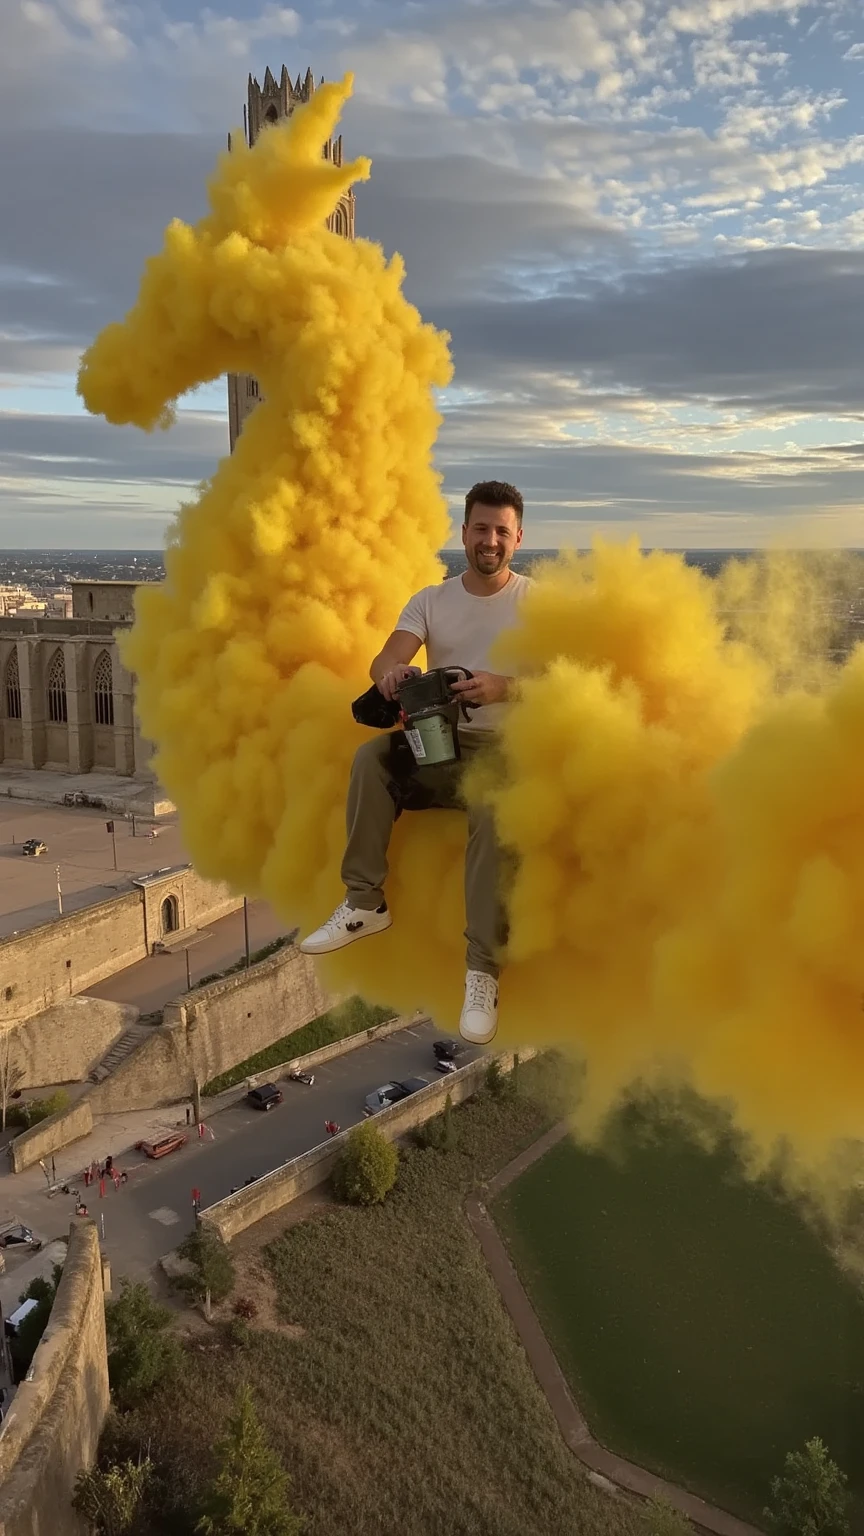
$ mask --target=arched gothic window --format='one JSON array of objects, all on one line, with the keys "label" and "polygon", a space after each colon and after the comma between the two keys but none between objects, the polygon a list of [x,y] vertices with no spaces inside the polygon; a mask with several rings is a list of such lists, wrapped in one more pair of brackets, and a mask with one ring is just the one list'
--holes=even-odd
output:
[{"label": "arched gothic window", "polygon": [[111,657],[107,651],[102,651],[97,659],[93,676],[94,702],[94,717],[96,725],[105,726],[114,726],[113,675]]},{"label": "arched gothic window", "polygon": [[275,105],[271,104],[267,109],[265,113],[265,119],[267,123],[274,124],[278,121],[278,110]]},{"label": "arched gothic window", "polygon": [[5,672],[5,697],[7,718],[21,720],[22,714],[20,680],[19,668],[16,645],[12,650],[7,662]]},{"label": "arched gothic window", "polygon": [[65,663],[62,650],[58,649],[54,654],[49,667],[47,677],[48,715],[51,723],[66,723],[68,718],[67,709]]}]

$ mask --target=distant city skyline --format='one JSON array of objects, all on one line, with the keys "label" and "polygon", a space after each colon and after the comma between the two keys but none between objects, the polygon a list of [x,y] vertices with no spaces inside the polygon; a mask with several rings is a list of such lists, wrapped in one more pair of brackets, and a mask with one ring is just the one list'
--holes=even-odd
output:
[{"label": "distant city skyline", "polygon": [[636,532],[646,547],[864,546],[864,375],[864,19],[859,0],[715,0],[703,7],[676,0],[459,6],[427,0],[399,9],[383,0],[303,0],[291,9],[259,0],[243,11],[226,0],[170,0],[155,8],[42,0],[8,9],[0,69],[0,122],[4,135],[4,212],[0,225],[0,546],[160,549],[171,517],[228,450],[225,380],[216,380],[183,401],[174,430],[147,435],[87,417],[74,391],[80,351],[134,301],[144,262],[174,216],[193,222],[204,212],[207,179],[230,130],[240,127],[248,73],[355,74],[355,94],[341,126],[348,155],[370,154],[373,179],[357,191],[356,233],[405,256],[407,297],[451,336],[456,379],[440,398],[444,420],[436,455],[455,522],[467,486],[491,475],[515,481],[526,496],[525,547],[587,546],[594,531],[616,540]]}]

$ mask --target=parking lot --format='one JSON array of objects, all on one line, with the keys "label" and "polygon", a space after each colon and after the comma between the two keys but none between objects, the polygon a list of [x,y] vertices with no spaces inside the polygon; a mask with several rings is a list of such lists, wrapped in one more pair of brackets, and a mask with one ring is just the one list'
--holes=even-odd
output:
[{"label": "parking lot", "polygon": [[[0,803],[0,938],[48,922],[58,915],[58,871],[63,913],[69,913],[105,900],[129,888],[130,878],[159,868],[189,862],[175,818],[160,821],[156,839],[148,835],[154,823],[134,821],[99,810],[58,807],[16,800]],[[34,837],[47,845],[47,852],[37,857],[23,857],[20,845]],[[113,840],[105,825],[113,819],[115,831]],[[114,845],[118,865],[114,869]]]}]

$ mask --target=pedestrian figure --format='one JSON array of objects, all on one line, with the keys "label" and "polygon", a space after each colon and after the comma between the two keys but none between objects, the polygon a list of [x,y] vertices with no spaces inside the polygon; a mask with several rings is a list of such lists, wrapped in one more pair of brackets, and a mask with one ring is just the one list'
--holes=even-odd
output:
[{"label": "pedestrian figure", "polygon": [[192,1191],[192,1200],[193,1210],[197,1217],[200,1210],[201,1196],[200,1190],[196,1187]]},{"label": "pedestrian figure", "polygon": [[105,1198],[105,1177],[104,1170],[100,1170],[100,1199]]}]

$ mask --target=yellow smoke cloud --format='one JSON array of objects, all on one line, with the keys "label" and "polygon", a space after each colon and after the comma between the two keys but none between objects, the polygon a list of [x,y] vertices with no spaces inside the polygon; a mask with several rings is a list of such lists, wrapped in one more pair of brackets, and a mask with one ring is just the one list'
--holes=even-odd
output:
[{"label": "yellow smoke cloud", "polygon": [[[638,1074],[678,1070],[702,1093],[734,1098],[741,1123],[765,1144],[785,1133],[810,1161],[864,1126],[864,1030],[861,941],[864,906],[864,652],[830,675],[823,664],[825,571],[793,558],[733,566],[714,584],[675,556],[597,543],[591,554],[557,560],[540,573],[516,631],[501,640],[501,663],[528,673],[494,761],[475,771],[468,792],[493,802],[502,837],[518,856],[510,895],[511,953],[501,990],[504,1041],[568,1044],[586,1055],[596,1112]],[[254,373],[265,397],[246,425],[235,452],[179,513],[168,543],[165,584],[139,590],[124,659],[138,675],[138,712],[195,863],[204,875],[269,899],[288,923],[315,927],[340,899],[345,792],[351,756],[366,733],[352,723],[349,706],[408,595],[444,574],[436,555],[448,536],[448,516],[431,456],[440,420],[431,393],[452,377],[446,340],[402,296],[403,264],[363,239],[351,244],[321,226],[349,184],[370,174],[366,159],[338,169],[320,155],[352,86],[350,79],[320,89],[289,121],[221,159],[210,187],[210,214],[192,229],[176,220],[145,271],[137,303],[122,324],[107,327],[83,358],[78,387],[90,411],[147,429],[169,425],[178,395],[227,371]],[[325,982],[456,1023],[463,985],[463,816],[443,812],[401,817],[393,837],[388,895],[395,923],[388,933],[321,962]]]}]

